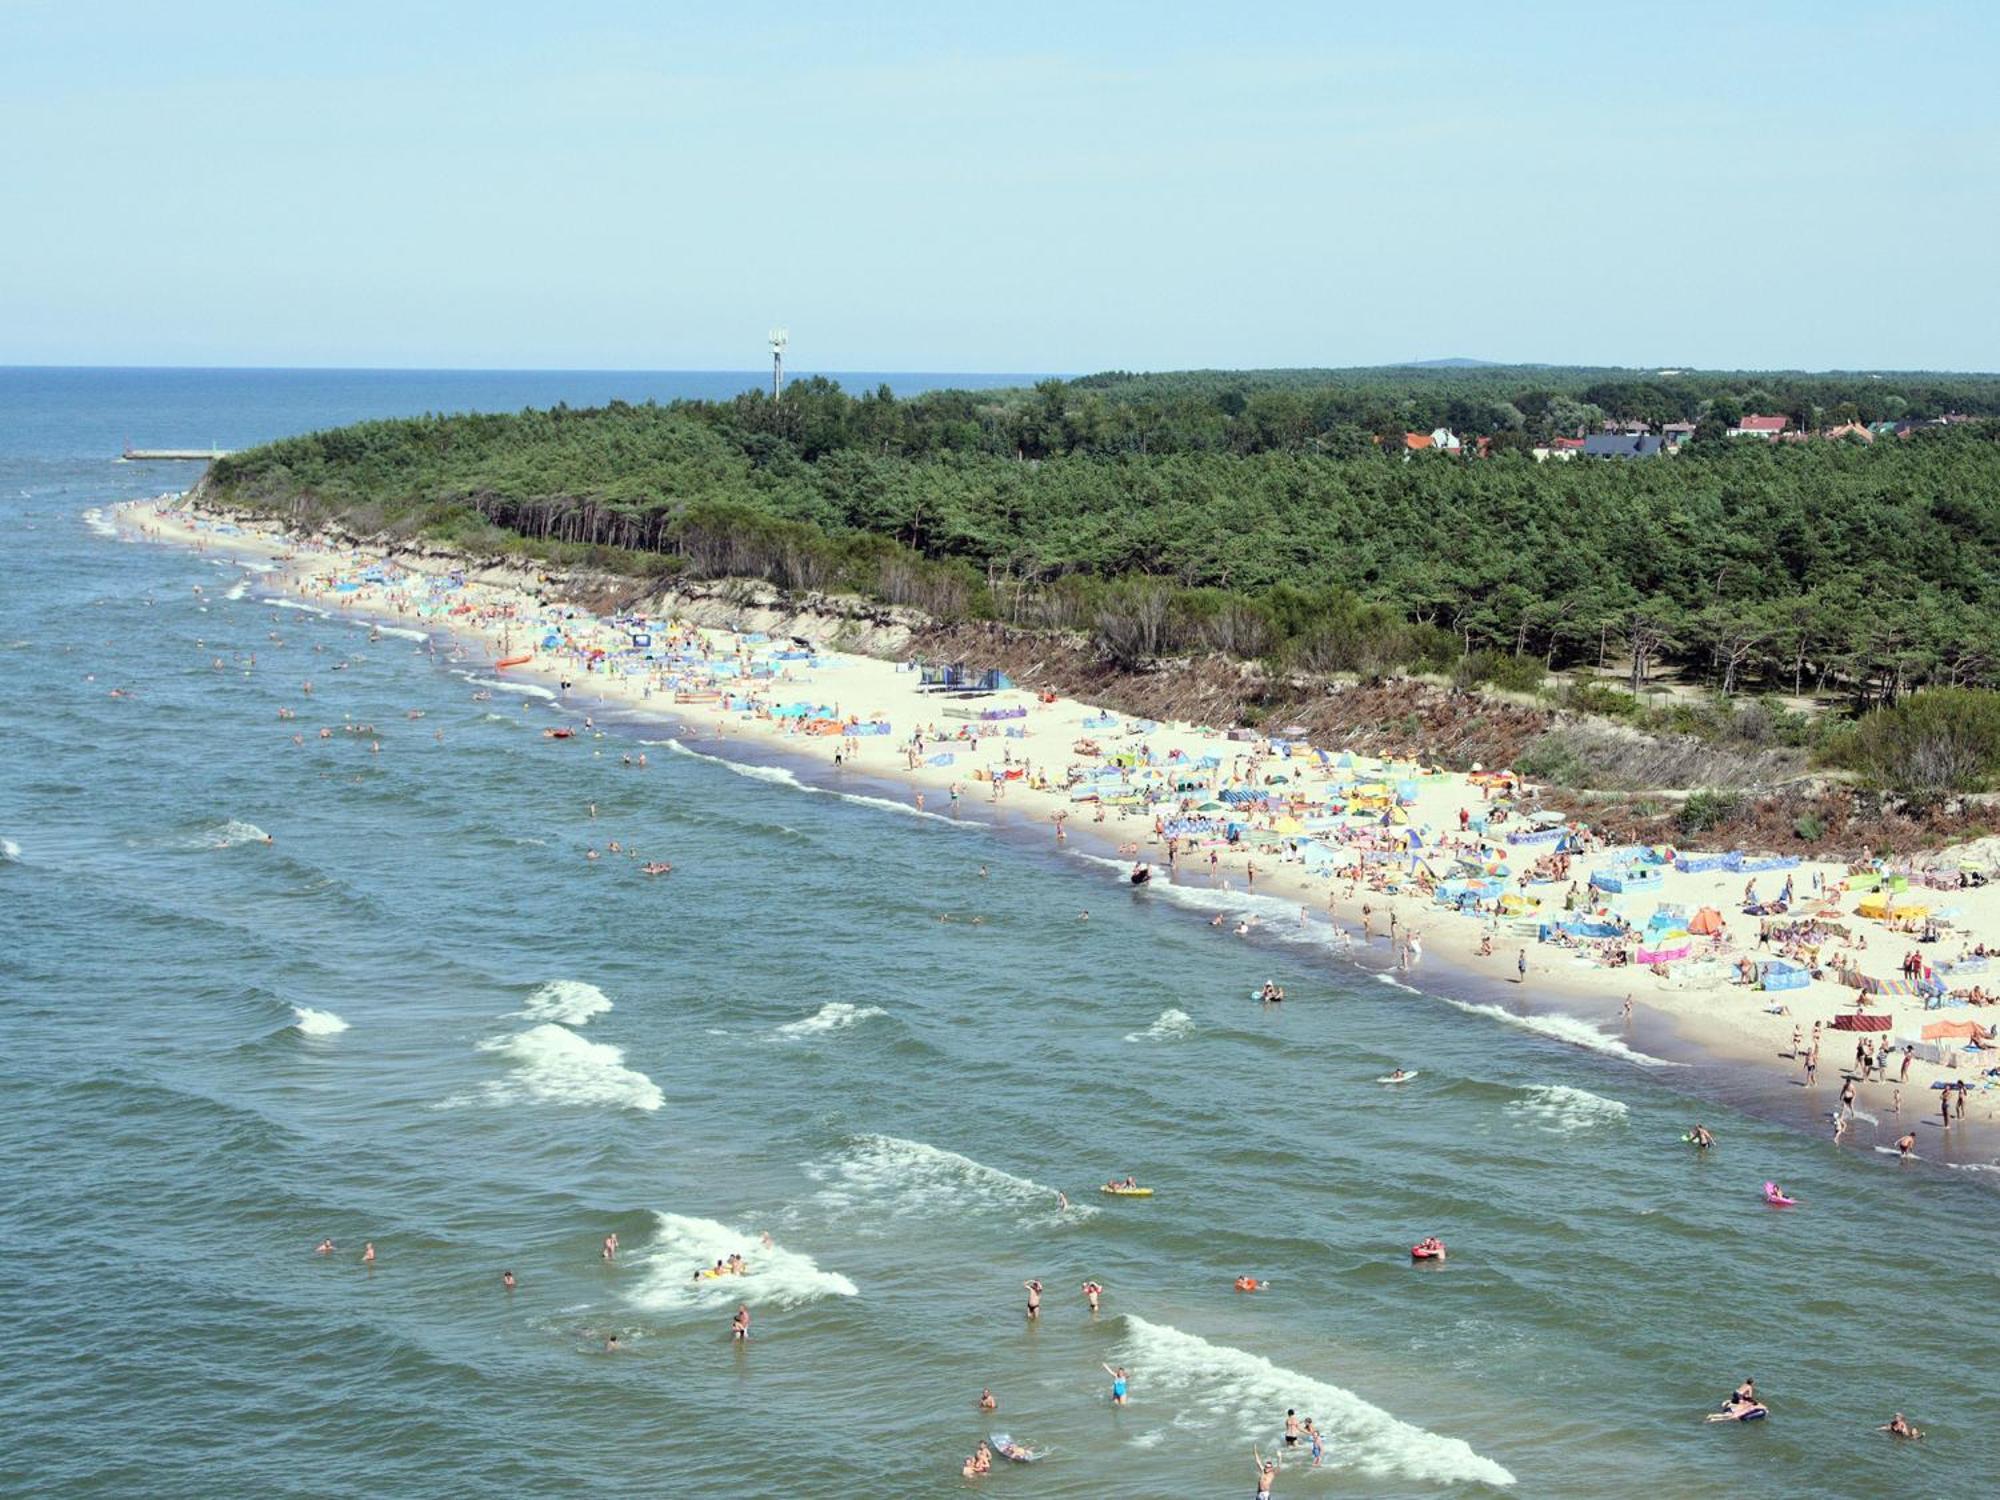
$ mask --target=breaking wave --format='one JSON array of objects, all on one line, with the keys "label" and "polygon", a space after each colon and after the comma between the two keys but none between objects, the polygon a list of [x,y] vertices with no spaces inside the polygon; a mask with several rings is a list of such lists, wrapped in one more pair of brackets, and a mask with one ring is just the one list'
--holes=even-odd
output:
[{"label": "breaking wave", "polygon": [[331,1011],[302,1006],[294,1006],[293,1013],[295,1018],[294,1027],[301,1035],[319,1037],[336,1035],[349,1029],[349,1023]]},{"label": "breaking wave", "polygon": [[1559,1085],[1537,1085],[1526,1088],[1523,1097],[1506,1107],[1509,1114],[1538,1124],[1540,1128],[1561,1134],[1566,1134],[1624,1122],[1628,1115],[1628,1107],[1624,1103],[1578,1088]]},{"label": "breaking wave", "polygon": [[1161,1041],[1176,1040],[1191,1034],[1195,1029],[1195,1023],[1189,1014],[1177,1008],[1170,1008],[1162,1012],[1145,1030],[1128,1033],[1122,1038],[1127,1042]]},{"label": "breaking wave", "polygon": [[1465,1013],[1490,1018],[1519,1029],[1646,1067],[1672,1067],[1678,1064],[1635,1051],[1616,1038],[1608,1036],[1592,1024],[1566,1014],[1518,1015],[1494,1004],[1474,1004],[1446,998],[1445,1003]]},{"label": "breaking wave", "polygon": [[479,1049],[505,1058],[512,1066],[507,1079],[487,1084],[481,1094],[485,1103],[504,1104],[526,1099],[545,1103],[620,1107],[649,1111],[660,1109],[665,1099],[659,1088],[643,1073],[626,1066],[621,1048],[589,1041],[558,1024],[546,1022],[514,1035],[491,1038],[479,1044]]},{"label": "breaking wave", "polygon": [[[829,1296],[858,1296],[857,1286],[845,1276],[821,1269],[811,1257],[775,1244],[765,1246],[757,1235],[736,1230],[714,1220],[659,1212],[657,1233],[640,1262],[645,1276],[628,1295],[634,1305],[652,1311],[668,1311],[741,1302],[755,1306],[793,1307]],[[733,1255],[741,1255],[750,1269],[743,1275],[696,1279],[695,1273]]]},{"label": "breaking wave", "polygon": [[774,1035],[795,1038],[848,1028],[868,1019],[888,1014],[883,1008],[876,1006],[859,1006],[846,1002],[827,1002],[813,1016],[776,1027]]},{"label": "breaking wave", "polygon": [[612,1009],[612,1003],[598,987],[582,981],[562,979],[543,985],[531,995],[521,1015],[526,1019],[578,1026],[586,1024],[594,1017]]}]

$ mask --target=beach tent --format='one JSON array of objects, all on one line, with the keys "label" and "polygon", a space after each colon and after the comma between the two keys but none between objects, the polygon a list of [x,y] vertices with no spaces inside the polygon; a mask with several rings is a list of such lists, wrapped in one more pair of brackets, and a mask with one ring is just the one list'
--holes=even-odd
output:
[{"label": "beach tent", "polygon": [[1719,911],[1715,907],[1705,906],[1689,921],[1687,929],[1692,934],[1707,936],[1717,935],[1721,932],[1723,924]]}]

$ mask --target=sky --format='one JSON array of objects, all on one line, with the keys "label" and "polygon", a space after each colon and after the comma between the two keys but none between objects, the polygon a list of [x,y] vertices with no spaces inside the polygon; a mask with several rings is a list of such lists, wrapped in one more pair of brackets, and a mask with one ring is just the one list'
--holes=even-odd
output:
[{"label": "sky", "polygon": [[752,369],[781,323],[798,369],[1048,372],[1369,364],[1439,357],[1714,368],[1993,369],[2000,361],[2000,4],[1968,3],[1385,4],[955,3],[430,3],[0,0],[0,363],[659,369]]}]

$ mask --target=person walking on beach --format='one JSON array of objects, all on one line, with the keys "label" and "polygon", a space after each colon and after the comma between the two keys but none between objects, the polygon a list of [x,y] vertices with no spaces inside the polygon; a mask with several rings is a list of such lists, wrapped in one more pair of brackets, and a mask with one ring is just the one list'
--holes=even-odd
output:
[{"label": "person walking on beach", "polygon": [[1942,1127],[1948,1128],[1951,1122],[1951,1094],[1949,1090],[1945,1090],[1940,1095],[1940,1123]]},{"label": "person walking on beach", "polygon": [[1816,1084],[1816,1075],[1818,1063],[1817,1047],[1808,1052],[1804,1060],[1805,1085],[1810,1088]]},{"label": "person walking on beach", "polygon": [[1027,1316],[1030,1321],[1038,1321],[1042,1289],[1041,1282],[1032,1279],[1022,1283],[1028,1292],[1027,1305]]},{"label": "person walking on beach", "polygon": [[1525,977],[1527,970],[1527,965],[1524,948],[1517,953],[1517,983],[1525,983]]},{"label": "person walking on beach", "polygon": [[1856,1094],[1855,1080],[1850,1076],[1844,1082],[1839,1098],[1840,1111],[1844,1117],[1851,1117],[1853,1111]]},{"label": "person walking on beach", "polygon": [[1906,1046],[1904,1052],[1899,1073],[1899,1083],[1907,1083],[1914,1056],[1913,1048]]}]

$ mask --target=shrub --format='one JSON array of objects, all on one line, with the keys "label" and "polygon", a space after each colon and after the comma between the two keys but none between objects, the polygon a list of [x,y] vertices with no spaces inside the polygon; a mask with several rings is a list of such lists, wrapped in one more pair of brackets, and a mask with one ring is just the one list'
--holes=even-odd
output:
[{"label": "shrub", "polygon": [[1684,836],[1695,835],[1717,826],[1734,814],[1740,806],[1740,797],[1733,793],[1711,790],[1699,790],[1689,794],[1676,815],[1676,826]]},{"label": "shrub", "polygon": [[1561,692],[1559,700],[1562,706],[1575,712],[1625,720],[1637,719],[1643,709],[1639,700],[1631,693],[1594,682],[1572,683]]},{"label": "shrub", "polygon": [[1555,736],[1544,735],[1527,746],[1515,760],[1515,769],[1522,776],[1560,786],[1574,787],[1586,784],[1586,769],[1570,748]]},{"label": "shrub", "polygon": [[1826,827],[1825,820],[1816,814],[1802,814],[1793,821],[1793,834],[1801,840],[1809,842],[1817,841],[1825,835]]},{"label": "shrub", "polygon": [[1931,803],[1952,795],[1988,790],[2000,776],[2000,692],[1963,688],[1939,688],[1920,692],[1890,707],[1876,710],[1861,720],[1851,738],[1840,746],[1841,758],[1875,784],[1919,803]]},{"label": "shrub", "polygon": [[1453,670],[1454,684],[1464,689],[1483,683],[1508,691],[1532,694],[1539,691],[1547,674],[1543,662],[1537,657],[1516,656],[1492,651],[1481,651],[1462,657]]}]

